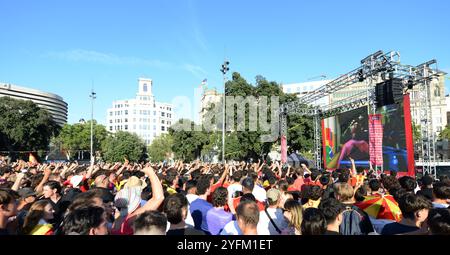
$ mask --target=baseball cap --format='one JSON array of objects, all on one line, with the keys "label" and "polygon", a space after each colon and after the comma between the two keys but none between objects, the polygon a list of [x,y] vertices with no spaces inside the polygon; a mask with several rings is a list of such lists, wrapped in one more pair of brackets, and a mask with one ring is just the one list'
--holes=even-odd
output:
[{"label": "baseball cap", "polygon": [[278,201],[281,195],[281,192],[277,189],[272,188],[270,189],[266,192],[267,199],[268,197],[269,202],[274,202]]},{"label": "baseball cap", "polygon": [[19,196],[24,199],[31,196],[35,196],[37,195],[35,191],[33,189],[29,188],[23,188],[18,191]]}]

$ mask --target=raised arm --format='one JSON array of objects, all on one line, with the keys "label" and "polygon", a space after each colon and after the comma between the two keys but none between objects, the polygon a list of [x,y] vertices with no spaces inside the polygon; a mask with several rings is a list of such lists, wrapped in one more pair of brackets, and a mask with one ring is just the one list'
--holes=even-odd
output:
[{"label": "raised arm", "polygon": [[39,194],[43,192],[43,187],[44,185],[48,180],[50,176],[51,172],[50,166],[48,166],[48,167],[44,169],[44,175],[40,183],[36,186],[35,191]]},{"label": "raised arm", "polygon": [[158,177],[151,166],[146,166],[145,168],[141,170],[143,172],[149,177],[153,194],[151,199],[144,204],[145,205],[141,207],[134,211],[131,215],[131,216],[135,216],[143,213],[147,211],[155,210],[159,209],[158,208],[164,200],[164,193],[162,185]]}]

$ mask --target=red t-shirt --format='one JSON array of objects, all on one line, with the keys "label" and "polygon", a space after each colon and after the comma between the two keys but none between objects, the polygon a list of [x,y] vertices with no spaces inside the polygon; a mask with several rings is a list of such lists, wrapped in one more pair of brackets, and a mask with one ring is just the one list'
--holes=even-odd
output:
[{"label": "red t-shirt", "polygon": [[301,191],[302,186],[305,184],[304,179],[302,178],[297,178],[294,182],[294,184],[292,186],[293,189],[299,191]]},{"label": "red t-shirt", "polygon": [[222,184],[222,182],[218,182],[220,183],[213,184],[210,188],[210,193],[207,197],[207,201],[210,203],[212,203],[212,195],[213,193],[217,188],[223,186],[221,187],[227,188],[229,185],[230,184],[226,182]]},{"label": "red t-shirt", "polygon": [[[235,209],[236,209],[240,202],[241,198],[242,197],[237,197],[239,198],[234,198],[233,201],[233,205]],[[264,211],[265,207],[264,203],[261,202],[257,200],[257,204],[259,211]]]}]

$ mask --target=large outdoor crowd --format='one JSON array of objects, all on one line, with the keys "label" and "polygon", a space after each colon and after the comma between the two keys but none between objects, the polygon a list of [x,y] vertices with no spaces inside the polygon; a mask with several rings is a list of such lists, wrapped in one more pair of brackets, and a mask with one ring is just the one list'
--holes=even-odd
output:
[{"label": "large outdoor crowd", "polygon": [[276,162],[267,164],[263,162],[254,163],[238,162],[227,164],[204,163],[199,161],[187,163],[180,161],[170,163],[131,163],[126,160],[122,163],[109,164],[103,163],[80,165],[76,162],[43,164],[20,161],[8,162],[0,157],[0,235],[205,235],[341,235],[450,234],[450,180],[446,175],[435,178],[427,175],[420,178],[405,176],[399,177],[393,172],[389,174],[380,174],[375,171],[352,166],[348,168],[331,171],[309,168],[304,164],[294,167]]}]

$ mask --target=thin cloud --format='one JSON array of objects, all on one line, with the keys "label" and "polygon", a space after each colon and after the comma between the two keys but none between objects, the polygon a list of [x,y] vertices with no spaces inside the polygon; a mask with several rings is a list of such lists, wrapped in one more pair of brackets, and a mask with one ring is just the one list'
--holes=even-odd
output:
[{"label": "thin cloud", "polygon": [[207,73],[202,67],[194,65],[189,64],[185,64],[182,68],[188,71],[195,76],[200,79],[204,79],[207,74]]},{"label": "thin cloud", "polygon": [[165,68],[172,67],[172,63],[165,62],[158,60],[151,60],[133,57],[126,57],[118,56],[113,54],[81,49],[77,49],[73,50],[66,51],[60,52],[49,52],[46,56],[73,62],[85,62],[98,63],[112,65],[141,65],[154,67]]}]

